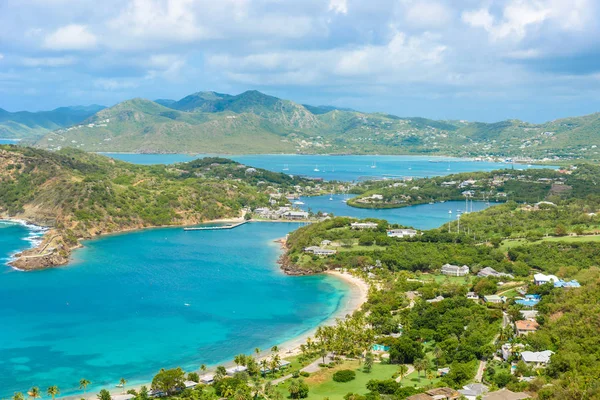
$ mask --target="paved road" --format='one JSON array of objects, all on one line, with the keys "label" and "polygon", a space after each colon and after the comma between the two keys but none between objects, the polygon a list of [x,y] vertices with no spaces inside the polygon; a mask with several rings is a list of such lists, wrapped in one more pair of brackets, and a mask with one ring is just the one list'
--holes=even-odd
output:
[{"label": "paved road", "polygon": [[[410,364],[406,364],[408,368],[408,370],[406,374],[403,376],[405,377],[409,375],[415,371],[415,370],[414,366]],[[395,382],[399,382],[401,381],[401,377],[399,375],[395,380],[397,381]]]},{"label": "paved road", "polygon": [[481,360],[479,364],[478,370],[476,375],[475,377],[475,381],[480,383],[481,381],[482,383],[482,379],[485,367],[486,367],[486,361],[482,360]]},{"label": "paved road", "polygon": [[[312,373],[316,372],[320,370],[319,364],[323,362],[323,358],[319,358],[310,364],[300,370],[301,371],[305,372]],[[292,378],[292,374],[289,374],[272,381],[272,385],[276,386],[276,385],[283,382],[288,379]],[[325,358],[325,363],[329,363],[333,361],[329,354]]]}]

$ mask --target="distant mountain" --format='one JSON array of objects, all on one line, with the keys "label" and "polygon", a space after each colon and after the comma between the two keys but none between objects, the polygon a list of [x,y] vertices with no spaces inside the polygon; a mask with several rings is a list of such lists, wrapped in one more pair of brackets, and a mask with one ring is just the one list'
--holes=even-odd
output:
[{"label": "distant mountain", "polygon": [[99,105],[91,105],[89,106],[83,106],[61,107],[50,111],[32,112],[25,111],[15,112],[9,112],[0,108],[0,138],[32,138],[41,136],[49,131],[73,125],[79,123],[105,108]]},{"label": "distant mountain", "polygon": [[600,133],[600,114],[564,119],[541,124],[532,124],[516,120],[488,123],[461,121],[437,121],[424,118],[407,118],[381,113],[368,113],[326,106],[309,106],[267,95],[257,91],[249,91],[236,95],[212,92],[198,92],[176,101],[133,99],[100,111],[81,123],[49,133],[37,141],[36,146],[53,149],[69,146],[91,151],[257,153],[418,154],[434,155],[528,157],[540,159],[553,157],[599,159]]}]

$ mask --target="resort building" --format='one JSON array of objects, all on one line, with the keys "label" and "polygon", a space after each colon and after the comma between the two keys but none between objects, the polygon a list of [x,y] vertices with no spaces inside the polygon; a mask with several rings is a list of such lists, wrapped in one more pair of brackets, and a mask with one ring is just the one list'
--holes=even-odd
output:
[{"label": "resort building", "polygon": [[324,249],[317,246],[313,246],[305,248],[304,247],[304,252],[314,254],[318,256],[327,256],[331,255],[336,254],[336,250],[334,250]]},{"label": "resort building", "polygon": [[442,266],[441,271],[442,274],[450,276],[455,276],[459,277],[468,275],[469,273],[469,267],[465,265],[461,267],[454,265],[448,264],[446,264]]},{"label": "resort building", "polygon": [[212,374],[208,374],[200,377],[200,382],[204,384],[210,384],[214,383],[214,375]]},{"label": "resort building", "polygon": [[414,237],[417,233],[417,231],[413,229],[393,229],[387,231],[387,236],[390,237],[397,237],[401,238],[406,237]]},{"label": "resort building", "polygon": [[520,349],[524,348],[524,345],[520,343],[506,343],[501,346],[501,350],[500,351],[502,355],[502,357],[506,362],[513,354],[517,353]]},{"label": "resort building", "polygon": [[489,391],[489,389],[486,385],[479,383],[473,383],[462,387],[464,388],[457,391],[468,400],[477,400],[479,395],[481,396]]},{"label": "resort building", "polygon": [[515,326],[516,334],[519,336],[523,336],[536,331],[539,326],[539,325],[536,321],[526,320],[520,320],[522,321],[517,321],[515,322]]},{"label": "resort building", "polygon": [[550,358],[555,353],[549,350],[539,352],[523,351],[521,354],[521,360],[529,366],[536,368],[541,368],[546,366],[550,362]]},{"label": "resort building", "polygon": [[363,223],[359,222],[355,222],[350,224],[352,229],[357,229],[361,230],[366,229],[376,229],[378,226],[378,224],[371,222],[365,222]]},{"label": "resort building", "polygon": [[514,278],[514,276],[510,274],[498,272],[492,268],[490,267],[485,267],[477,273],[478,278],[479,277],[503,277]]},{"label": "resort building", "polygon": [[479,296],[474,292],[468,292],[466,295],[467,299],[472,300],[478,301],[479,300]]},{"label": "resort building", "polygon": [[505,298],[497,295],[485,295],[484,297],[484,301],[487,303],[497,304],[502,303],[504,302]]},{"label": "resort building", "polygon": [[191,388],[197,387],[198,383],[193,381],[187,380],[183,382],[186,389]]},{"label": "resort building", "polygon": [[457,391],[451,388],[447,387],[442,387],[440,388],[435,388],[422,393],[407,397],[406,400],[455,400],[461,397],[461,394]]},{"label": "resort building", "polygon": [[534,310],[521,310],[520,313],[523,319],[528,320],[534,320],[536,319],[538,315],[538,311]]},{"label": "resort building", "polygon": [[329,240],[322,240],[320,244],[322,247],[331,245],[333,243]]},{"label": "resort building", "polygon": [[572,280],[568,282],[562,280],[558,280],[560,281],[554,282],[554,287],[559,288],[579,288],[580,286],[579,282],[576,280]]},{"label": "resort building", "polygon": [[426,302],[430,303],[434,303],[439,302],[444,300],[444,297],[440,295],[436,297],[435,298],[426,300]]},{"label": "resort building", "polygon": [[515,300],[515,303],[521,305],[532,308],[533,307],[537,305],[541,299],[541,295],[525,295],[525,298],[520,298],[522,299]]},{"label": "resort building", "polygon": [[547,275],[540,273],[534,275],[534,284],[539,286],[551,282],[558,282],[559,278],[554,275]]},{"label": "resort building", "polygon": [[309,215],[308,212],[300,211],[288,211],[283,214],[284,218],[292,220],[297,220],[308,219]]},{"label": "resort building", "polygon": [[240,366],[233,367],[226,370],[227,375],[229,376],[233,376],[237,373],[242,372],[244,372],[248,369],[246,368],[248,367],[239,365]]}]

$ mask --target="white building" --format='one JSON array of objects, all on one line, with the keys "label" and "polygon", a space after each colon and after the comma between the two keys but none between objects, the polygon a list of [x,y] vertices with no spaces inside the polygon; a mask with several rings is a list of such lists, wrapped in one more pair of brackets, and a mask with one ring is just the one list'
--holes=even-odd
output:
[{"label": "white building", "polygon": [[366,229],[376,229],[378,226],[378,224],[371,222],[353,222],[355,223],[351,223],[351,228],[354,229],[361,229],[359,230]]},{"label": "white building", "polygon": [[550,361],[550,357],[555,353],[549,350],[545,351],[537,352],[525,351],[521,352],[521,357],[522,361],[526,363],[526,364],[535,368],[545,367]]},{"label": "white building", "polygon": [[228,376],[232,376],[240,372],[245,372],[247,369],[247,367],[239,365],[240,366],[233,367],[226,370],[226,372]]},{"label": "white building", "polygon": [[550,282],[558,282],[559,278],[554,275],[547,275],[540,273],[534,275],[534,284],[539,286]]},{"label": "white building", "polygon": [[459,277],[461,276],[465,276],[469,274],[469,267],[465,265],[461,267],[454,265],[448,264],[446,264],[442,266],[441,271],[442,274],[450,276],[455,276]]},{"label": "white building", "polygon": [[390,237],[397,237],[401,238],[406,237],[414,237],[417,233],[417,231],[413,229],[393,229],[387,231],[387,236]]},{"label": "white building", "polygon": [[311,246],[304,249],[304,252],[309,253],[311,253],[320,256],[327,256],[332,255],[336,253],[336,250],[334,250],[324,249],[317,246]]}]

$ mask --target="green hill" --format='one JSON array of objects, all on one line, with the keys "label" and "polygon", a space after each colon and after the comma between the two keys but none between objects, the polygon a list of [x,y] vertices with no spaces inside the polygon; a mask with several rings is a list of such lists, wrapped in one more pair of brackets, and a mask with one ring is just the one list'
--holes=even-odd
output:
[{"label": "green hill", "polygon": [[32,138],[39,137],[48,132],[57,129],[70,126],[79,123],[93,115],[104,108],[103,106],[95,105],[85,106],[62,107],[51,111],[31,112],[26,111],[14,112],[9,112],[0,108],[0,138]]},{"label": "green hill", "polygon": [[600,114],[557,120],[542,124],[533,124],[516,120],[488,123],[461,121],[437,121],[418,117],[406,118],[380,113],[368,113],[322,106],[306,106],[253,91],[248,91],[236,96],[213,92],[200,92],[185,97],[178,101],[133,99],[100,111],[82,123],[47,134],[35,144],[40,147],[51,149],[74,147],[91,151],[261,153],[411,154],[447,155],[472,157],[485,156],[548,159],[565,159],[582,158],[590,160],[600,159],[597,147],[600,143]]}]

